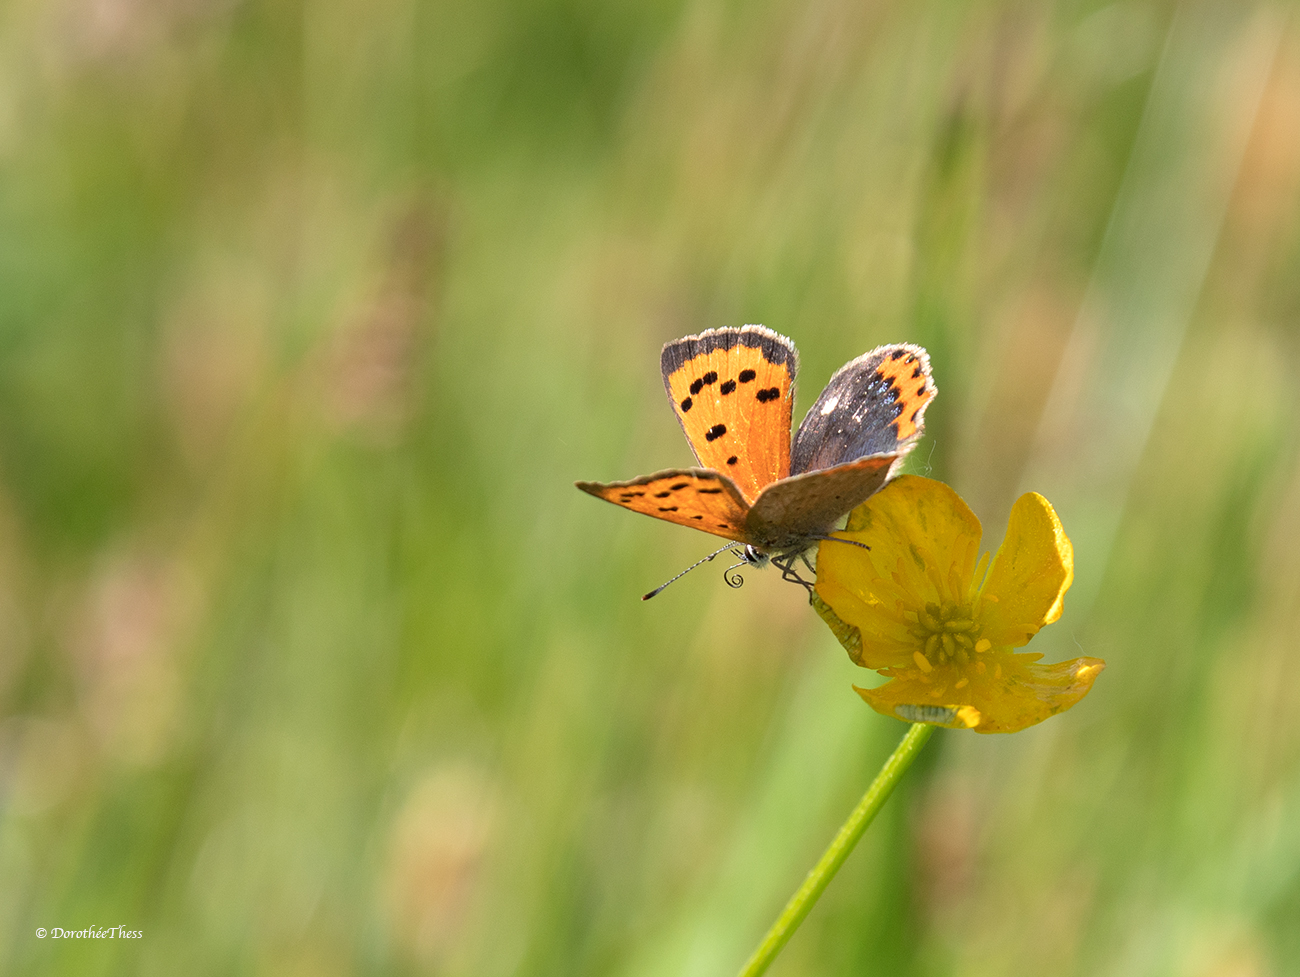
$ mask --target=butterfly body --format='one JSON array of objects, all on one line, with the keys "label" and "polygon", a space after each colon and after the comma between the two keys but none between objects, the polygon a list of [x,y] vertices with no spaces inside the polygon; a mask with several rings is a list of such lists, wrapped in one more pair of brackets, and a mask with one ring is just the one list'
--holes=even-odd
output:
[{"label": "butterfly body", "polygon": [[745,544],[761,556],[786,556],[802,552],[829,533],[846,513],[880,490],[921,435],[925,409],[935,392],[926,351],[911,345],[882,346],[854,360],[836,372],[791,439],[797,355],[793,342],[762,326],[710,330],[666,344],[660,358],[665,390],[700,467],[666,470],[621,483],[578,482],[577,488],[627,508]]}]

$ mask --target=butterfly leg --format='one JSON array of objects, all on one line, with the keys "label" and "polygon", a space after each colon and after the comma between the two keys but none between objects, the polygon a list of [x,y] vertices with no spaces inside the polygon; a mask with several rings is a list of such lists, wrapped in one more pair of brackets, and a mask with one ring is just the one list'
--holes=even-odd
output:
[{"label": "butterfly leg", "polygon": [[870,551],[871,547],[869,545],[856,540],[846,539],[841,537],[826,535],[819,535],[811,537],[817,540],[838,542],[853,545]]},{"label": "butterfly leg", "polygon": [[795,583],[805,588],[811,596],[815,585],[800,576],[793,566],[799,554],[781,557],[773,557],[771,563],[782,571],[782,579],[788,582]]}]

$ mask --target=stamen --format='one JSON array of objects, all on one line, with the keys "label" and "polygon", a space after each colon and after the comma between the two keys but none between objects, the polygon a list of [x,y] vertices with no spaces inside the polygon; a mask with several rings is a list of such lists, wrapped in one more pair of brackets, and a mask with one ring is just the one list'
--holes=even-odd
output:
[{"label": "stamen", "polygon": [[991,649],[992,645],[990,640],[986,638],[982,638],[974,645],[976,653],[981,653],[989,651]]},{"label": "stamen", "polygon": [[953,632],[964,632],[974,629],[974,621],[970,619],[956,619],[943,622],[945,630]]},{"label": "stamen", "polygon": [[950,592],[957,596],[962,596],[962,586],[963,578],[959,567],[965,565],[969,565],[969,547],[968,551],[965,555],[965,559],[960,558],[954,562],[949,571],[948,578],[948,584]]},{"label": "stamen", "polygon": [[939,635],[931,633],[926,641],[925,654],[928,656],[935,654],[939,648]]},{"label": "stamen", "polygon": [[944,650],[949,657],[955,657],[956,653],[956,644],[951,634],[944,633],[941,637]]},{"label": "stamen", "polygon": [[975,664],[975,668],[978,674],[985,674],[987,670],[986,665],[983,661],[977,661]]},{"label": "stamen", "polygon": [[932,586],[935,593],[941,595],[945,593],[945,581],[943,577],[936,566],[931,565],[925,568],[925,575]]},{"label": "stamen", "polygon": [[925,656],[919,651],[914,651],[913,655],[913,659],[923,673],[928,673],[933,670],[933,666]]},{"label": "stamen", "polygon": [[953,635],[953,637],[959,645],[966,649],[973,649],[973,643],[968,635],[963,633],[958,633]]},{"label": "stamen", "polygon": [[1000,663],[995,666],[995,678],[1000,679],[1002,678],[1002,668]]},{"label": "stamen", "polygon": [[971,595],[973,596],[979,592],[982,588],[990,559],[990,553],[986,551],[981,556],[973,574],[971,580]]},{"label": "stamen", "polygon": [[900,582],[895,574],[895,579],[892,580],[880,577],[874,578],[870,583],[870,589],[875,597],[884,601],[892,597],[900,614],[905,612],[905,607],[910,605],[914,599],[909,591]]},{"label": "stamen", "polygon": [[965,555],[965,561],[963,565],[970,568],[967,576],[967,580],[972,579],[980,557],[980,539],[973,537],[968,537]]},{"label": "stamen", "polygon": [[969,680],[967,678],[963,677],[955,683],[955,688],[959,689],[964,687],[969,684]]}]

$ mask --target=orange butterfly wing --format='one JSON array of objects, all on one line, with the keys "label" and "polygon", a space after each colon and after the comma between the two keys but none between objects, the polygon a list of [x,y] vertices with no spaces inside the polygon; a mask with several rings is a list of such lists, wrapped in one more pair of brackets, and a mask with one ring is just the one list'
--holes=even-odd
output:
[{"label": "orange butterfly wing", "polygon": [[577,482],[577,487],[590,494],[635,511],[741,542],[749,542],[745,523],[750,507],[732,480],[717,472],[700,469],[665,470],[629,481],[611,483]]},{"label": "orange butterfly wing", "polygon": [[789,475],[792,409],[798,356],[791,341],[761,326],[748,325],[741,328],[715,329],[666,344],[660,357],[663,380],[674,411],[700,465],[726,474],[751,504],[766,485]]}]

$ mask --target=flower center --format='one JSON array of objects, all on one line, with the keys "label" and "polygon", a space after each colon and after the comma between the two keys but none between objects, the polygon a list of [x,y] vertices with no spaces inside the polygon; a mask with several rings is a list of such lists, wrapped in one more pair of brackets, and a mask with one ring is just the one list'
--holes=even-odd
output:
[{"label": "flower center", "polygon": [[928,603],[922,612],[909,612],[906,617],[914,623],[910,633],[923,643],[923,650],[917,650],[912,657],[922,672],[928,673],[936,666],[948,665],[969,666],[975,659],[977,654],[989,650],[991,643],[988,639],[981,638],[971,605],[952,602]]}]

